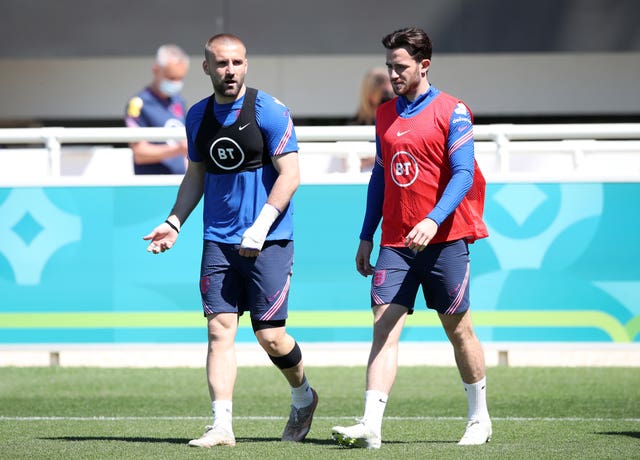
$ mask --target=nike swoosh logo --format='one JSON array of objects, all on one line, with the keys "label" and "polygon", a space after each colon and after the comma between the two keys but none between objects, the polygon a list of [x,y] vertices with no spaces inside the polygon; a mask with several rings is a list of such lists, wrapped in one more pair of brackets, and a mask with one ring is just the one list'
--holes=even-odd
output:
[{"label": "nike swoosh logo", "polygon": [[247,123],[247,124],[240,126],[239,129],[241,131],[250,125],[252,123]]},{"label": "nike swoosh logo", "polygon": [[397,137],[403,136],[405,134],[411,131],[411,129],[404,131],[397,131],[396,136],[397,134]]}]

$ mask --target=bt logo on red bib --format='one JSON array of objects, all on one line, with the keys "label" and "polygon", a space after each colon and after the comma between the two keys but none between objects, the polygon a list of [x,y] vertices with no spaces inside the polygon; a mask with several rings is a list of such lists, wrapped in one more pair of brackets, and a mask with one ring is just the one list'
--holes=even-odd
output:
[{"label": "bt logo on red bib", "polygon": [[418,163],[412,154],[404,151],[399,151],[394,154],[391,160],[391,176],[395,184],[401,187],[407,187],[414,183],[418,175]]}]

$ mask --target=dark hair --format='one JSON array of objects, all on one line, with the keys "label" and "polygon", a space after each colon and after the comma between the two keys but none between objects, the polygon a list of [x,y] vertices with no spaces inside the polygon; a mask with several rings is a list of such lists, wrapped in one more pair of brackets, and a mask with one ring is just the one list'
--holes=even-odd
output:
[{"label": "dark hair", "polygon": [[390,50],[400,48],[405,48],[412,58],[418,62],[424,59],[431,59],[432,53],[432,43],[428,35],[422,29],[415,27],[409,27],[397,30],[389,34],[382,39],[382,43],[385,48]]}]

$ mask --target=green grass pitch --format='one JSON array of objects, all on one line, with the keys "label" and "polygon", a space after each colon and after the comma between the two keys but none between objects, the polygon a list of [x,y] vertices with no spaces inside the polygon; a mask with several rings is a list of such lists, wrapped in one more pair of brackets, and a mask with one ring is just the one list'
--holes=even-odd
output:
[{"label": "green grass pitch", "polygon": [[279,442],[289,409],[290,395],[284,379],[274,367],[243,367],[239,369],[234,400],[234,430],[238,445],[232,448],[196,449],[185,446],[188,440],[201,435],[211,416],[204,369],[14,368],[0,368],[0,459],[132,458],[179,459],[197,458],[236,459],[348,459],[371,458],[420,459],[640,459],[640,368],[519,368],[497,367],[488,369],[488,400],[494,428],[493,440],[484,446],[462,447],[455,445],[465,427],[466,399],[455,367],[401,367],[385,413],[382,448],[378,451],[340,448],[330,440],[330,429],[335,424],[349,424],[362,414],[365,369],[361,367],[322,367],[306,369],[309,380],[318,392],[320,400],[312,428],[306,442],[301,444]]}]

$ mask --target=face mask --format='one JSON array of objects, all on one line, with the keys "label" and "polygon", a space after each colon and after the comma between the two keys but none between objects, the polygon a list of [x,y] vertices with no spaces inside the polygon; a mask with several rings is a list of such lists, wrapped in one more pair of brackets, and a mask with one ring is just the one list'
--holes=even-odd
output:
[{"label": "face mask", "polygon": [[183,87],[183,81],[176,81],[164,79],[159,83],[159,90],[164,94],[169,97],[177,95],[181,91]]}]

